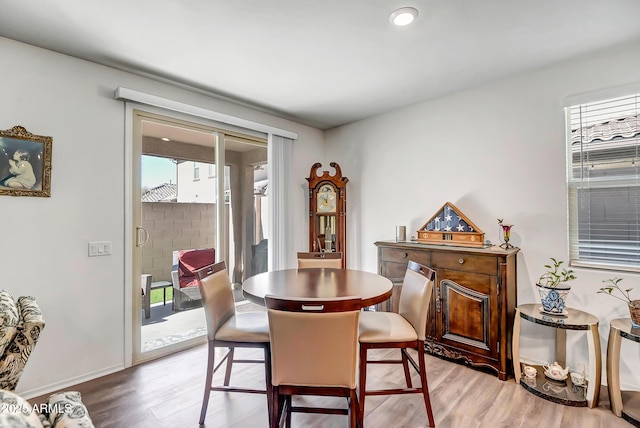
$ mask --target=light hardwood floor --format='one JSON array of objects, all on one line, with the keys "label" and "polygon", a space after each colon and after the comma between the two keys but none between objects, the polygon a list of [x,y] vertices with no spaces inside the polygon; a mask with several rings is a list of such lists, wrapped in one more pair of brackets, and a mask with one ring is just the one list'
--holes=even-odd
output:
[{"label": "light hardwood floor", "polygon": [[[569,407],[549,402],[526,391],[512,380],[500,381],[493,375],[427,355],[428,379],[436,426],[459,428],[487,427],[602,428],[633,426],[610,413],[606,387],[602,388],[599,406],[594,409]],[[206,344],[66,389],[80,391],[96,427],[163,428],[197,427],[203,392],[206,361]],[[256,428],[268,426],[265,395],[212,392],[205,426],[209,428]],[[367,398],[365,410],[365,428],[427,427],[425,406],[418,394],[411,395]],[[373,365],[368,373],[368,386],[401,385],[403,378],[400,366]],[[239,364],[234,370],[231,381],[235,385],[264,387],[264,373],[261,364]],[[292,425],[296,427],[347,427],[346,416],[294,414]],[[312,404],[318,403],[347,404],[333,398],[305,397],[301,400]],[[238,350],[243,356],[260,357],[260,351]],[[42,404],[47,397],[37,397],[29,402]],[[379,357],[390,356],[389,351],[378,352]],[[219,381],[222,374],[220,370],[213,379]]]}]

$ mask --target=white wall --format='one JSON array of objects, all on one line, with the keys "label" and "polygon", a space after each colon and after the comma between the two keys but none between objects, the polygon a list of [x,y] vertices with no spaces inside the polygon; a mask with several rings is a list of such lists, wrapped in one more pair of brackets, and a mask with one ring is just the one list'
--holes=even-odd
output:
[{"label": "white wall", "polygon": [[[28,363],[17,390],[27,396],[38,395],[123,368],[125,361],[125,318],[131,315],[124,310],[125,293],[130,293],[131,284],[124,274],[125,110],[123,102],[114,100],[114,89],[121,86],[296,132],[300,137],[294,145],[293,163],[296,180],[292,180],[293,205],[306,207],[306,194],[299,190],[310,167],[324,151],[322,131],[183,89],[6,39],[0,37],[0,54],[5,59],[0,85],[3,101],[0,105],[0,130],[20,125],[35,134],[53,136],[53,149],[51,198],[1,197],[0,248],[1,286],[15,296],[34,295],[43,310],[46,327]],[[113,241],[113,256],[87,258],[87,243],[94,240]],[[306,247],[307,225],[303,210],[293,218],[294,241]]]},{"label": "white wall", "polygon": [[[584,58],[580,58],[523,75],[330,130],[326,132],[327,158],[339,162],[348,180],[348,265],[376,271],[376,240],[394,239],[395,225],[407,225],[407,236],[414,234],[446,201],[451,202],[485,232],[487,239],[498,242],[498,217],[514,225],[511,242],[522,249],[518,256],[518,303],[536,303],[538,298],[535,283],[550,256],[568,261],[564,99],[571,96],[640,82],[640,41]],[[627,307],[613,298],[596,294],[602,280],[617,275],[625,278],[622,283],[640,293],[639,275],[599,270],[576,269],[578,279],[574,281],[569,303],[571,307],[587,311],[599,318],[604,362],[610,319],[629,316]],[[542,361],[552,359],[553,344],[545,340],[548,334],[536,326],[530,328],[523,321],[523,332],[528,336],[521,341],[521,355]],[[640,388],[640,346],[623,346],[624,362],[621,366],[622,383]],[[571,345],[577,341],[579,351],[568,354],[568,364],[576,368],[586,361],[586,339],[579,333],[568,337]]]}]

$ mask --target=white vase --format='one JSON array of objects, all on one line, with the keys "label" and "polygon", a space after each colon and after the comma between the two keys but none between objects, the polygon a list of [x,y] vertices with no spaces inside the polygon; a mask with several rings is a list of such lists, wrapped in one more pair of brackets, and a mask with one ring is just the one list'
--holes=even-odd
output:
[{"label": "white vase", "polygon": [[541,284],[537,284],[542,306],[542,310],[547,313],[556,314],[566,314],[566,303],[571,287],[564,285],[565,286],[549,287]]}]

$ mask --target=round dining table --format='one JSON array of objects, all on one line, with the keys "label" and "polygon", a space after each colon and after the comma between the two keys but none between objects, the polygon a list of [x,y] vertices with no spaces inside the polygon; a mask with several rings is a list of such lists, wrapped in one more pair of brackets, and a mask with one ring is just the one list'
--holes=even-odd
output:
[{"label": "round dining table", "polygon": [[362,300],[362,307],[366,307],[384,302],[392,296],[393,284],[389,279],[374,273],[350,269],[312,268],[290,269],[264,272],[248,278],[244,282],[242,286],[244,295],[249,301],[265,306],[264,298],[267,294],[286,298],[331,298],[353,296],[360,296]]}]

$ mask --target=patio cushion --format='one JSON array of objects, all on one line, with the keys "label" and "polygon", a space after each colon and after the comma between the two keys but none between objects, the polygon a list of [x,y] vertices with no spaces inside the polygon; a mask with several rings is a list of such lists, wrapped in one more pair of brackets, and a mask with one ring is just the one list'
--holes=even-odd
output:
[{"label": "patio cushion", "polygon": [[178,255],[179,275],[180,288],[193,287],[197,287],[197,283],[195,275],[195,271],[212,264],[215,262],[215,249],[211,248],[206,249],[186,250],[180,251]]}]

